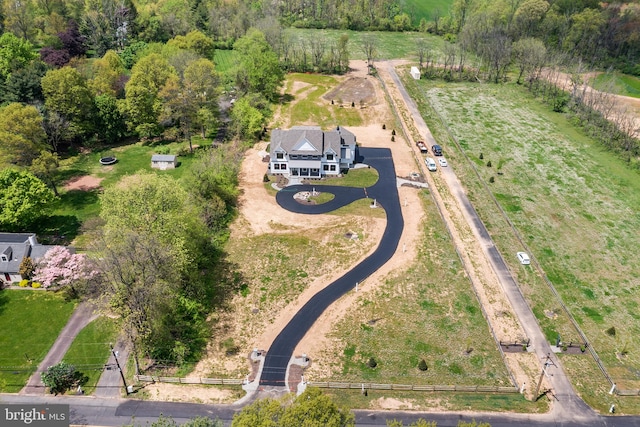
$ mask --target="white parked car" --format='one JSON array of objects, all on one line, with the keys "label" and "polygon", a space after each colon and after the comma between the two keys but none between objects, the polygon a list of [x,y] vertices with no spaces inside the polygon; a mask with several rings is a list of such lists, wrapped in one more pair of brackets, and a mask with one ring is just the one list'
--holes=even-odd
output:
[{"label": "white parked car", "polygon": [[430,157],[426,157],[425,160],[425,162],[429,171],[436,171],[437,169],[436,163],[435,163],[434,159]]},{"label": "white parked car", "polygon": [[517,257],[521,264],[525,265],[529,265],[530,264],[530,260],[529,255],[525,252],[517,252]]},{"label": "white parked car", "polygon": [[447,160],[445,158],[441,157],[439,158],[438,159],[438,163],[439,163],[441,167],[447,167],[448,165]]}]

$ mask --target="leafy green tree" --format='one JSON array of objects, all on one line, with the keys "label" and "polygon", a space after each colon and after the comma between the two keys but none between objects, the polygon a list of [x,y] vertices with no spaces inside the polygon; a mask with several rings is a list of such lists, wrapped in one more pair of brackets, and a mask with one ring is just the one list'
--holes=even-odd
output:
[{"label": "leafy green tree", "polygon": [[4,27],[16,35],[21,37],[26,40],[31,40],[35,33],[34,20],[35,15],[34,10],[34,4],[33,0],[3,0],[2,5],[2,15],[4,18]]},{"label": "leafy green tree", "polygon": [[132,69],[131,77],[125,86],[126,100],[123,104],[122,108],[128,127],[144,137],[156,135],[159,131],[158,120],[163,107],[162,100],[158,94],[169,78],[175,75],[175,69],[162,57],[155,53],[144,57],[137,62]]},{"label": "leafy green tree", "polygon": [[303,425],[307,427],[346,427],[355,425],[355,417],[349,410],[341,408],[329,397],[316,388],[308,388],[299,396],[295,400],[285,411],[280,420],[279,426],[284,427],[297,427]]},{"label": "leafy green tree", "polygon": [[572,25],[564,42],[564,49],[574,54],[581,55],[590,59],[597,53],[597,50],[600,45],[599,40],[601,37],[605,22],[603,14],[598,10],[588,8],[571,16]]},{"label": "leafy green tree", "polygon": [[35,271],[36,267],[35,263],[34,263],[32,258],[27,256],[23,258],[20,264],[19,269],[19,273],[24,279],[31,280]]},{"label": "leafy green tree", "polygon": [[48,71],[41,81],[43,93],[45,98],[45,106],[50,113],[54,112],[65,118],[69,123],[68,131],[70,136],[79,137],[90,133],[92,129],[93,109],[93,98],[88,86],[86,80],[76,69],[66,66],[59,69]]},{"label": "leafy green tree", "polygon": [[52,191],[48,189],[44,183],[29,172],[8,168],[0,171],[0,226],[6,230],[11,231],[19,231],[26,230],[45,214],[50,202],[54,200],[54,195]]},{"label": "leafy green tree", "polygon": [[230,113],[232,124],[231,128],[238,137],[251,141],[256,141],[259,139],[265,124],[268,119],[262,110],[256,106],[256,97],[248,95],[241,98],[236,101]]},{"label": "leafy green tree", "polygon": [[236,77],[236,82],[239,89],[242,93],[247,93],[252,92],[261,94],[267,99],[271,101],[275,100],[279,95],[279,90],[284,80],[284,72],[280,66],[279,61],[277,56],[268,43],[263,33],[256,29],[250,29],[243,37],[237,40],[234,46],[239,62]]},{"label": "leafy green tree", "polygon": [[[164,100],[164,110],[160,117],[160,121],[169,119],[178,122],[184,138],[189,144],[191,153],[193,150],[191,138],[193,130],[204,126],[204,120],[210,119],[217,111],[217,101],[219,80],[213,62],[203,58],[191,62],[185,69],[181,79],[176,75],[171,76],[167,81],[158,95]],[[209,116],[203,116],[205,111],[209,112]]]},{"label": "leafy green tree", "polygon": [[530,82],[534,79],[535,74],[541,70],[544,65],[546,60],[547,50],[542,41],[534,38],[524,38],[519,40],[512,45],[512,53],[514,61],[519,70],[517,82],[520,85],[522,77],[525,73],[530,75]]},{"label": "leafy green tree", "polygon": [[273,399],[267,398],[257,400],[252,404],[244,407],[241,411],[234,415],[232,422],[231,427],[280,427],[279,421],[284,412],[284,408],[280,402]]},{"label": "leafy green tree", "polygon": [[93,73],[93,77],[89,82],[89,86],[95,95],[109,95],[114,98],[123,93],[123,78],[125,70],[122,60],[115,51],[109,49],[102,58],[96,60],[92,63]]},{"label": "leafy green tree", "polygon": [[12,71],[25,67],[28,63],[36,58],[37,54],[34,52],[32,44],[27,40],[19,37],[9,32],[5,32],[0,38],[0,77],[4,80],[10,75]]},{"label": "leafy green tree", "polygon": [[48,387],[51,394],[62,394],[71,389],[86,383],[87,378],[82,373],[78,371],[74,365],[71,365],[63,361],[55,365],[48,367],[46,371],[41,375],[43,384]]},{"label": "leafy green tree", "polygon": [[35,104],[36,103],[41,104],[44,100],[41,84],[41,78],[47,73],[47,66],[41,60],[33,60],[23,67],[25,68],[20,68],[10,73],[6,81],[2,98],[3,101],[8,103],[15,102]]},{"label": "leafy green tree", "polygon": [[111,144],[117,142],[125,136],[126,125],[123,117],[118,107],[117,101],[113,96],[106,94],[95,96],[96,116],[96,130],[99,139]]},{"label": "leafy green tree", "polygon": [[191,50],[204,58],[212,59],[215,48],[215,45],[212,39],[200,31],[194,30],[183,36],[179,35],[168,41],[168,45],[174,45],[179,48]]},{"label": "leafy green tree", "polygon": [[34,159],[38,157],[41,151],[45,149],[46,135],[42,126],[42,117],[36,108],[32,106],[28,106],[18,103],[12,103],[4,107],[0,108],[0,160],[6,164],[12,164],[22,166],[30,166]]},{"label": "leafy green tree", "polygon": [[29,169],[32,173],[45,182],[49,184],[55,195],[55,196],[59,196],[56,185],[56,175],[59,165],[58,155],[56,153],[52,153],[48,151],[42,151],[39,156],[32,163]]}]

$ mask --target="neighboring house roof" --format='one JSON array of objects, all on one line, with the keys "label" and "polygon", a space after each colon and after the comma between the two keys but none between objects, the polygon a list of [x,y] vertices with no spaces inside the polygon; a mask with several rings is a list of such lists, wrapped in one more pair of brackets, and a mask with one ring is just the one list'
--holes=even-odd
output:
[{"label": "neighboring house roof", "polygon": [[153,162],[175,162],[176,158],[176,155],[167,155],[153,154],[151,160]]},{"label": "neighboring house roof", "polygon": [[49,245],[42,245],[37,242],[35,233],[0,233],[0,254],[6,255],[9,261],[2,261],[0,257],[0,273],[18,273],[20,265],[24,257],[30,257],[35,261],[43,256],[53,246]]}]

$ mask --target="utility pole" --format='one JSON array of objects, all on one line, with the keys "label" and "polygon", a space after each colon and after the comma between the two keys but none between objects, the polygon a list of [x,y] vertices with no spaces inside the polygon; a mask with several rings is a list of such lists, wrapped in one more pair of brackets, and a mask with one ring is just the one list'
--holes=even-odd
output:
[{"label": "utility pole", "polygon": [[544,363],[540,377],[535,391],[534,396],[537,399],[540,387],[543,379],[546,374],[546,368],[551,365],[555,366],[554,362],[551,359],[549,354],[547,354],[545,363]]},{"label": "utility pole", "polygon": [[110,345],[112,354],[113,354],[116,364],[117,368],[120,373],[124,386],[127,397],[129,394],[129,392],[124,374],[121,368],[117,357],[117,353],[114,349],[113,345]]}]

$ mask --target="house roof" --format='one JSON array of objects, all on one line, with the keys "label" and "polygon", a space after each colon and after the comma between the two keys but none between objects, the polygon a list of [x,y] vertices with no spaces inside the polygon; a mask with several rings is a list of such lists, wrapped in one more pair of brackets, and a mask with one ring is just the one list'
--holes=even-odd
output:
[{"label": "house roof", "polygon": [[339,127],[329,131],[323,131],[319,126],[295,126],[288,130],[276,129],[272,131],[271,139],[272,143],[271,152],[275,151],[282,150],[290,154],[313,155],[321,155],[330,149],[336,153],[340,153],[340,148],[342,144],[351,145],[355,145],[355,135],[347,130]]},{"label": "house roof", "polygon": [[[0,273],[18,273],[20,265],[24,257],[31,257],[34,261],[42,257],[53,246],[49,245],[40,245],[35,239],[36,235],[32,233],[0,233],[0,254],[8,255],[9,261],[0,261]],[[33,242],[30,242],[30,237],[33,237]]]},{"label": "house roof", "polygon": [[153,154],[151,160],[153,162],[175,162],[176,158],[176,155],[171,155]]}]

